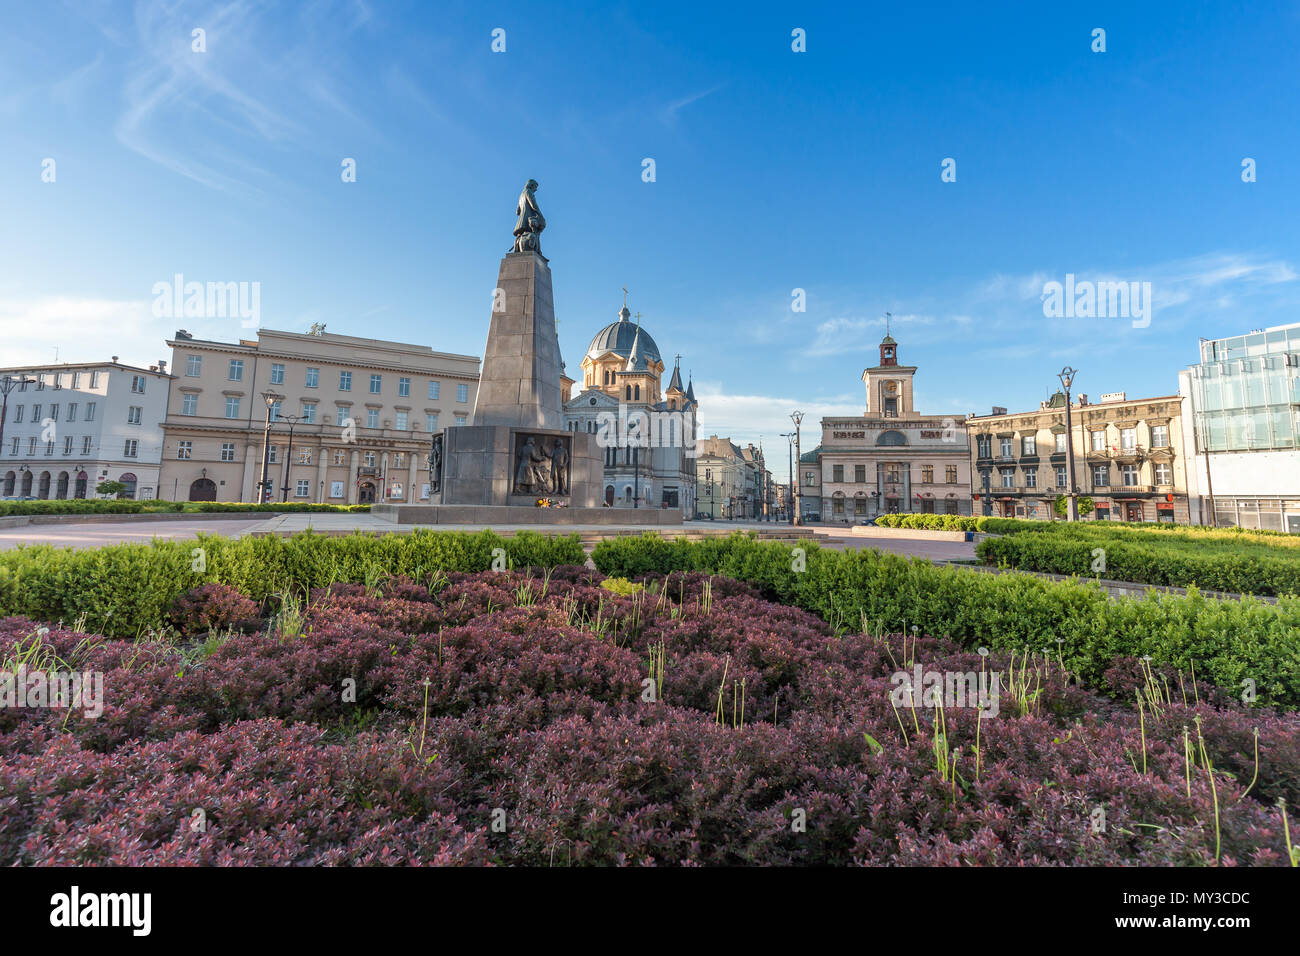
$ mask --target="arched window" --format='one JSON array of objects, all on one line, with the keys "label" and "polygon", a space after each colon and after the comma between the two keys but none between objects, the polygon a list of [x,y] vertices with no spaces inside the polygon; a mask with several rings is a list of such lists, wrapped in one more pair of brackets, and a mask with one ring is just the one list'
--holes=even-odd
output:
[{"label": "arched window", "polygon": [[877,440],[877,446],[903,446],[908,444],[905,435],[901,432],[894,430],[890,430],[882,433]]},{"label": "arched window", "polygon": [[632,397],[632,386],[628,384],[625,388],[625,395],[627,400],[630,400]]},{"label": "arched window", "polygon": [[634,388],[634,398],[638,401],[641,397],[641,393],[640,386],[638,383]]}]

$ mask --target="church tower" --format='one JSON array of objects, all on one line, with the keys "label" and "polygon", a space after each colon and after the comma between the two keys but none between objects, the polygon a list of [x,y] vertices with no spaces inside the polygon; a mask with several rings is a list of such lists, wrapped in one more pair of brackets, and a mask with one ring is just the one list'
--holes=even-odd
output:
[{"label": "church tower", "polygon": [[880,361],[877,366],[865,369],[862,374],[866,395],[865,417],[877,419],[888,418],[910,419],[918,417],[913,405],[913,378],[917,367],[899,365],[896,341],[888,333],[879,345]]}]

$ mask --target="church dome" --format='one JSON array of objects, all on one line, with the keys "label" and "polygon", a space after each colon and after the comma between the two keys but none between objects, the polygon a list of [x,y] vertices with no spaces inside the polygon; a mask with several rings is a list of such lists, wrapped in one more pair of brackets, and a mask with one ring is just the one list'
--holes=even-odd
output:
[{"label": "church dome", "polygon": [[624,358],[630,357],[635,340],[640,359],[648,363],[663,363],[656,343],[645,329],[630,321],[630,314],[625,305],[620,311],[618,321],[603,328],[592,339],[586,355],[593,358],[611,351]]}]

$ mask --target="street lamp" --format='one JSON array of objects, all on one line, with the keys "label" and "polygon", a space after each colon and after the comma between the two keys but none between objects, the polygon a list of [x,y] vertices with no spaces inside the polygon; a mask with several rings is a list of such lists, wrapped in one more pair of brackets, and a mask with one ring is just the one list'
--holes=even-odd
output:
[{"label": "street lamp", "polygon": [[1066,446],[1069,492],[1067,500],[1067,521],[1076,522],[1078,518],[1077,487],[1075,477],[1075,464],[1074,460],[1070,389],[1078,370],[1066,365],[1058,375],[1065,393],[1066,424],[1067,433]]},{"label": "street lamp", "polygon": [[262,456],[261,480],[258,484],[258,503],[266,503],[270,501],[272,496],[272,483],[269,477],[269,441],[272,411],[276,403],[282,400],[284,396],[277,393],[267,391],[260,394],[266,404],[266,417],[264,431],[264,440]]},{"label": "street lamp", "polygon": [[7,402],[10,392],[17,387],[35,382],[35,380],[24,376],[14,377],[7,374],[0,379],[0,393],[4,394],[0,405],[0,448],[3,447],[4,426],[7,415]]},{"label": "street lamp", "polygon": [[788,522],[793,524],[793,510],[792,503],[796,488],[796,476],[794,471],[793,458],[793,444],[796,433],[793,432],[789,433],[781,433],[781,437],[786,437],[788,441],[789,475],[789,482],[790,500],[788,500],[786,509]]},{"label": "street lamp", "polygon": [[289,429],[288,448],[286,456],[284,476],[284,483],[282,487],[282,502],[287,502],[287,494],[289,489],[290,469],[292,458],[292,446],[294,426],[305,420],[305,416],[285,415],[281,414],[278,418],[289,423]]},{"label": "street lamp", "polygon": [[[801,460],[801,453],[800,434],[801,424],[804,414],[802,411],[797,410],[791,413],[790,417],[796,427],[795,438],[795,461]],[[796,494],[794,500],[794,525],[802,525],[801,495]]]}]

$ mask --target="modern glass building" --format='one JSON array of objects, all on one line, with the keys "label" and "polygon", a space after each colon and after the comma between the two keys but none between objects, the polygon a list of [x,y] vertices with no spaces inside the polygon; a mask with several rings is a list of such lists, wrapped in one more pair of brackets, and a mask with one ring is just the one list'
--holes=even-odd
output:
[{"label": "modern glass building", "polygon": [[1188,431],[1186,446],[1194,451],[1188,490],[1198,501],[1199,523],[1300,532],[1300,322],[1241,335],[1200,341],[1200,361],[1180,374],[1180,391],[1184,404],[1183,424]]}]

